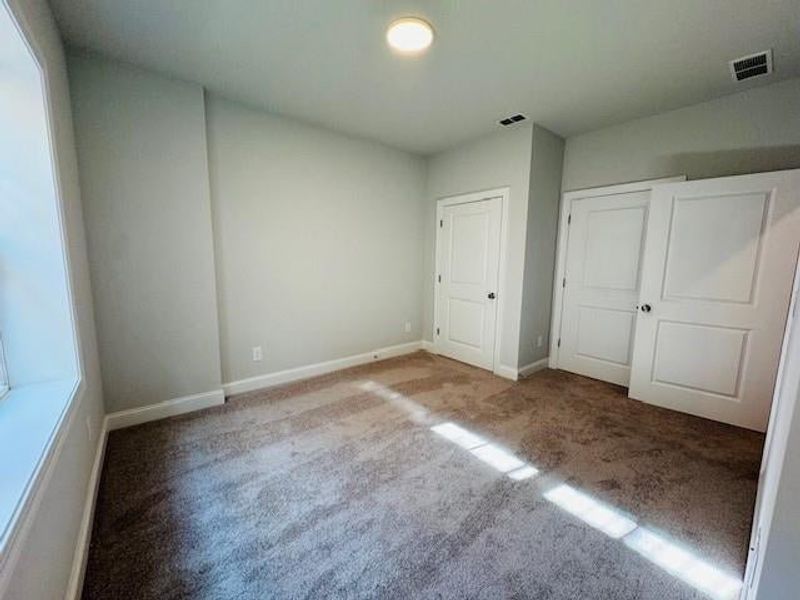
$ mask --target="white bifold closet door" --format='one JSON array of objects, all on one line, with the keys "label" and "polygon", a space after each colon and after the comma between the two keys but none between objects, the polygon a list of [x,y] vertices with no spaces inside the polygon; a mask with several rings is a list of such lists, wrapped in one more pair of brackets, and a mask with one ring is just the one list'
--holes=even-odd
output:
[{"label": "white bifold closet door", "polygon": [[650,197],[649,189],[601,196],[589,196],[570,201],[569,228],[565,273],[559,283],[563,288],[563,306],[558,363],[559,368],[621,385],[629,385],[630,365],[640,281],[640,268]]},{"label": "white bifold closet door", "polygon": [[652,404],[764,432],[767,424],[800,239],[800,170],[658,185],[652,190],[631,367],[629,396]]}]

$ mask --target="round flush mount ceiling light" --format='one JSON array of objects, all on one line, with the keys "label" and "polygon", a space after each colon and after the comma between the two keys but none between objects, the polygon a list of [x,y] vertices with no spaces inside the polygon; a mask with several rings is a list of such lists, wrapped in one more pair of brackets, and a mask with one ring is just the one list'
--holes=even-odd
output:
[{"label": "round flush mount ceiling light", "polygon": [[432,43],[434,35],[433,29],[431,25],[423,19],[415,17],[406,17],[394,21],[389,25],[386,35],[387,42],[392,49],[404,54],[419,54],[426,50]]}]

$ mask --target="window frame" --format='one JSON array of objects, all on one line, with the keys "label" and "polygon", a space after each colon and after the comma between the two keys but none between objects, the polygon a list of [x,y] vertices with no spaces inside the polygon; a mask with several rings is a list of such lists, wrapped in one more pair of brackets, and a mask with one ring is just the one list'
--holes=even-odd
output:
[{"label": "window frame", "polygon": [[2,335],[0,332],[0,400],[10,392],[10,385],[7,368],[5,360],[5,355]]}]

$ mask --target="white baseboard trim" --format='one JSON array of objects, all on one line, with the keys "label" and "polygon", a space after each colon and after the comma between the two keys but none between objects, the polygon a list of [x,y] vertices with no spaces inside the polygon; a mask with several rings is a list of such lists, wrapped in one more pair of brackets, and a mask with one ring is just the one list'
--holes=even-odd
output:
[{"label": "white baseboard trim", "polygon": [[500,377],[514,381],[518,381],[519,375],[517,369],[504,365],[499,365],[493,370],[494,374]]},{"label": "white baseboard trim", "polygon": [[434,342],[426,340],[421,341],[421,349],[425,351],[433,354],[437,354],[435,347]]},{"label": "white baseboard trim", "polygon": [[549,364],[549,356],[529,364],[524,366],[519,369],[519,377],[522,378],[527,377],[538,371],[548,368]]},{"label": "white baseboard trim", "polygon": [[152,421],[224,404],[225,395],[222,389],[207,392],[169,400],[146,406],[111,413],[107,415],[106,428],[110,431]]},{"label": "white baseboard trim", "polygon": [[76,543],[73,559],[73,563],[67,589],[64,600],[79,600],[82,591],[89,548],[94,519],[95,507],[105,453],[108,430],[108,417],[105,417],[99,434],[95,456],[87,488],[85,504]]},{"label": "white baseboard trim", "polygon": [[408,343],[392,346],[365,353],[328,361],[285,370],[222,384],[226,396],[267,388],[324,374],[343,369],[414,352],[423,348],[423,341],[417,341]]}]

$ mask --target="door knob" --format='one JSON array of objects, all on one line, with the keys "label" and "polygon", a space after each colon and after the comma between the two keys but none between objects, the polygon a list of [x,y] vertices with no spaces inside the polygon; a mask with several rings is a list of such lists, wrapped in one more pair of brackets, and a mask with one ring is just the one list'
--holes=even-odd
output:
[{"label": "door knob", "polygon": [[652,308],[651,305],[647,304],[643,304],[640,308],[642,312],[647,313],[651,312]]},{"label": "door knob", "polygon": [[492,300],[496,298],[496,296],[494,292],[490,292],[488,295],[488,299],[490,299]]}]

